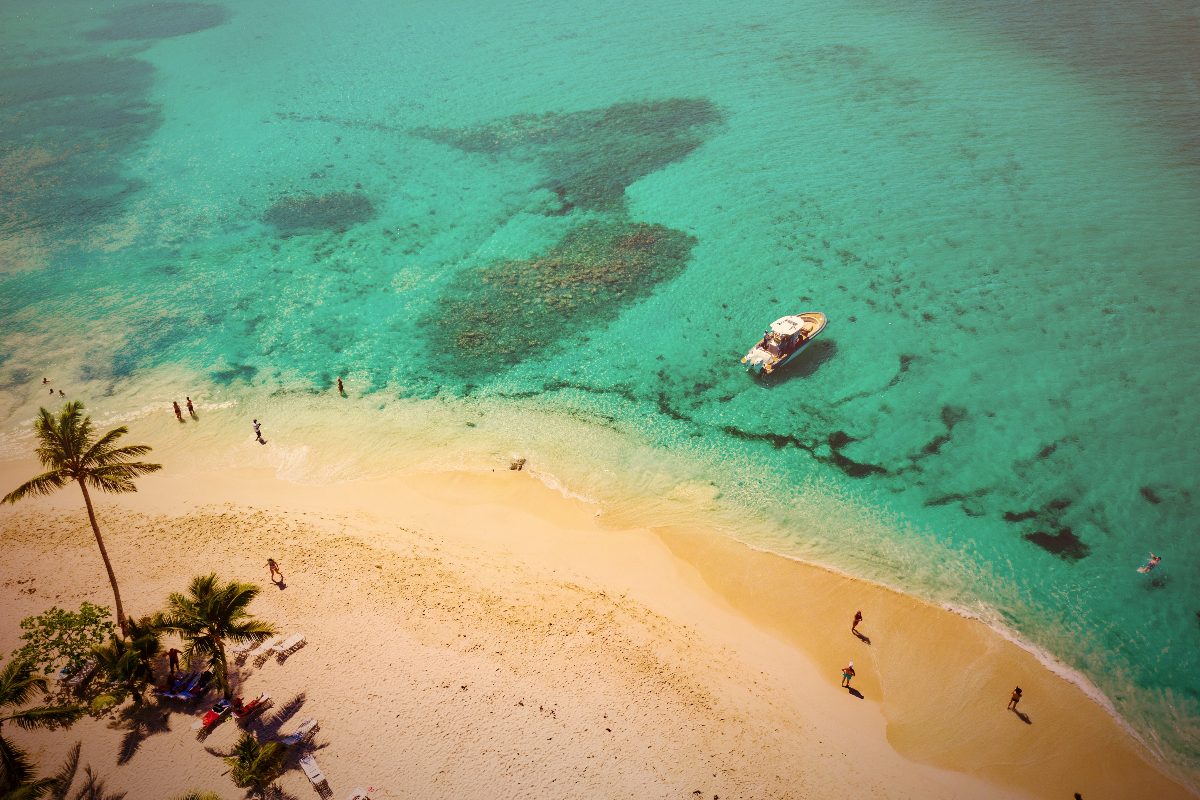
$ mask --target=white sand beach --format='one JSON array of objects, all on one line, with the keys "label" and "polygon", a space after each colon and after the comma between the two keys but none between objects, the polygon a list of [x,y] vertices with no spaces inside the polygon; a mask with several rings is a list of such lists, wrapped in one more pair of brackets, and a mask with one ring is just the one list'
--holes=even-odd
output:
[{"label": "white sand beach", "polygon": [[[248,697],[267,691],[274,705],[247,726],[266,738],[286,734],[310,716],[321,725],[309,747],[338,798],[361,786],[374,798],[956,798],[1189,797],[1100,706],[984,625],[876,586],[751,549],[704,530],[612,528],[593,506],[551,490],[527,473],[504,469],[409,475],[320,486],[291,484],[262,469],[190,473],[182,460],[141,481],[139,494],[99,498],[98,509],[130,614],[149,613],[194,575],[209,571],[264,586],[251,609],[286,633],[304,632],[308,644],[285,660],[243,666],[238,691]],[[83,759],[131,798],[168,798],[194,788],[240,798],[221,760],[239,730],[228,720],[201,743],[190,728],[202,705],[157,708],[137,727],[112,719],[86,719],[67,731],[12,732],[44,765],[55,765],[74,740],[83,741]],[[70,491],[0,510],[1,646],[8,652],[18,644],[18,621],[49,607],[112,600],[80,500]],[[294,762],[279,786],[301,799],[314,791]],[[3,464],[0,479],[13,486],[37,468],[31,460]],[[1004,708],[1014,682],[1023,685],[1025,722]],[[856,696],[839,687],[840,667],[854,659]],[[854,609],[862,609],[869,646],[850,635]],[[267,557],[282,567],[284,587],[268,582]]]}]

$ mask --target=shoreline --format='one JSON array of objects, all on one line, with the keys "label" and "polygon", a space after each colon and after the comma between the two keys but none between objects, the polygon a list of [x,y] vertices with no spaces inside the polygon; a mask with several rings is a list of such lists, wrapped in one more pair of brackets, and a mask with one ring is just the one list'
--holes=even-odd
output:
[{"label": "shoreline", "polygon": [[[779,691],[802,698],[796,708],[824,708],[810,735],[822,741],[847,734],[856,750],[872,739],[874,759],[896,758],[918,771],[907,775],[913,790],[956,777],[969,781],[971,796],[1060,796],[1151,793],[1163,797],[1190,796],[1118,722],[1081,689],[985,624],[885,587],[744,545],[716,532],[680,526],[637,528],[610,525],[596,508],[528,474],[506,470],[409,474],[316,486],[289,483],[261,468],[195,473],[175,468],[143,480],[139,494],[100,500],[101,513],[189,518],[215,506],[237,510],[270,508],[269,515],[303,513],[369,521],[374,535],[348,537],[359,545],[373,548],[397,530],[416,532],[443,544],[469,544],[506,564],[516,555],[544,576],[570,573],[579,584],[629,600],[685,630],[712,628],[706,617],[721,614],[724,622],[709,638],[739,639],[729,631],[747,625],[781,645],[806,678],[793,686],[785,678]],[[71,493],[4,510],[0,523],[8,528],[8,519],[77,513]],[[1032,725],[1022,725],[990,700],[1006,700],[1012,673],[1019,675]],[[860,668],[854,683],[866,702],[844,696],[835,682],[844,659],[853,657]],[[856,606],[867,616],[860,628],[874,640],[866,649],[845,630]],[[627,556],[654,553],[654,567],[631,570]],[[0,475],[11,482],[29,465],[0,464]],[[945,694],[956,699],[947,707],[935,701]],[[79,569],[96,571],[85,555]],[[530,519],[539,520],[537,535],[529,532]],[[104,584],[91,600],[103,603]],[[192,572],[208,571],[200,558]],[[939,778],[920,773],[939,769]],[[754,668],[769,667],[760,657]],[[0,639],[16,638],[8,629]]]}]

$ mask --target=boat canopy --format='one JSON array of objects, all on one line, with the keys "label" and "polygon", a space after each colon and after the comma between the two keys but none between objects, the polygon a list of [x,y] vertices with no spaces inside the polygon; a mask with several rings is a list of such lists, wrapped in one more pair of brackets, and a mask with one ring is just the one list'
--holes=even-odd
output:
[{"label": "boat canopy", "polygon": [[784,317],[777,320],[771,324],[770,329],[773,332],[785,336],[791,336],[802,330],[804,326],[804,321],[801,317],[792,315]]}]

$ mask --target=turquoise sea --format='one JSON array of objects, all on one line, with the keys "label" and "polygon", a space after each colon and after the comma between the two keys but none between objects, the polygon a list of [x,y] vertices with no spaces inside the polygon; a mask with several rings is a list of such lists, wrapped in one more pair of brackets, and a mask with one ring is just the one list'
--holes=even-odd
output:
[{"label": "turquoise sea", "polygon": [[[342,375],[352,395],[313,428],[397,429],[405,440],[364,434],[359,454],[308,467],[307,479],[342,479],[403,461],[421,442],[450,450],[488,437],[619,516],[631,496],[651,522],[704,518],[752,544],[862,575],[984,618],[1091,682],[1145,741],[1185,773],[1200,770],[1200,435],[1196,428],[1200,373],[1200,11],[1194,1],[1010,0],[550,2],[108,2],[7,0],[0,9],[0,421],[6,458],[23,451],[47,374],[104,419],[169,420],[170,399],[246,408],[246,421],[265,402],[300,416]],[[737,361],[772,319],[805,309],[827,312],[831,326],[800,360],[769,381],[748,376]],[[1152,574],[1135,572],[1151,550],[1164,559]]]}]

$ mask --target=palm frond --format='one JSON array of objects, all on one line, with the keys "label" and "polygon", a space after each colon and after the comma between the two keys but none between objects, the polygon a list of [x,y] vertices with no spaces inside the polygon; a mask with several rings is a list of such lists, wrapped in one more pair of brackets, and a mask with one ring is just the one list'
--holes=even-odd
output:
[{"label": "palm frond", "polygon": [[128,433],[127,427],[120,426],[106,432],[93,442],[81,456],[81,462],[86,465],[92,465],[102,463],[101,459],[114,450],[117,440]]},{"label": "palm frond", "polygon": [[19,786],[7,792],[0,796],[0,800],[42,800],[51,789],[53,783],[51,779],[39,779]]},{"label": "palm frond", "polygon": [[8,715],[4,720],[13,722],[22,729],[30,730],[75,722],[84,713],[84,709],[78,706],[41,706],[28,709]]},{"label": "palm frond", "polygon": [[60,469],[55,469],[32,478],[4,496],[0,503],[14,504],[28,496],[42,496],[50,494],[66,485],[72,479]]},{"label": "palm frond", "polygon": [[131,459],[143,456],[152,451],[152,447],[148,445],[127,445],[97,452],[93,463],[100,465],[106,465],[120,463],[127,463]]},{"label": "palm frond", "polygon": [[32,759],[24,750],[3,736],[0,736],[0,791],[8,791],[30,782],[33,778],[34,766]]},{"label": "palm frond", "polygon": [[118,792],[110,793],[106,791],[104,780],[95,774],[89,765],[85,769],[85,781],[75,796],[75,800],[124,800],[126,792]]},{"label": "palm frond", "polygon": [[66,800],[68,794],[77,772],[81,747],[81,742],[76,742],[69,753],[66,759],[50,780],[51,784],[49,788],[49,800]]},{"label": "palm frond", "polygon": [[0,672],[0,707],[20,705],[28,701],[35,692],[48,692],[48,683],[45,677],[37,674],[35,665],[27,659],[15,658],[6,664]]}]

